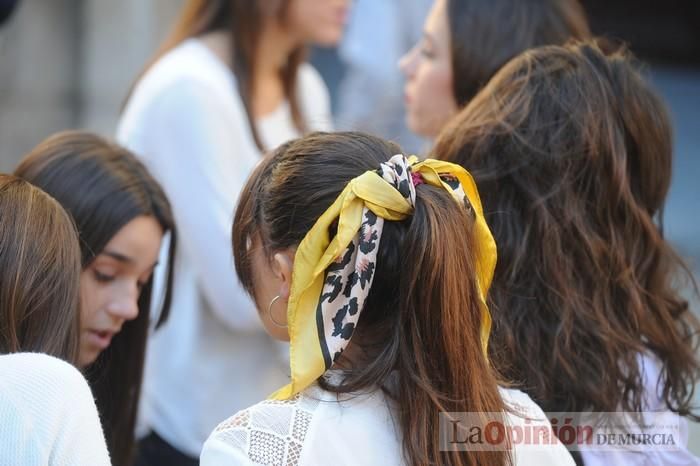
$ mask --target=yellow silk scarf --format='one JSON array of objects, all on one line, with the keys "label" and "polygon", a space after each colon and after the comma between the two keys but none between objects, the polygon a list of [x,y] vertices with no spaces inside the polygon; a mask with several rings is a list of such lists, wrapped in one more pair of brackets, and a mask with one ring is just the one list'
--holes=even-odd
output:
[{"label": "yellow silk scarf", "polygon": [[[272,399],[284,400],[290,398],[313,383],[328,369],[322,353],[316,315],[319,298],[323,288],[325,271],[348,246],[360,229],[365,206],[379,217],[389,221],[400,221],[413,213],[413,207],[397,190],[374,171],[368,171],[349,182],[337,199],[318,220],[299,245],[294,260],[291,289],[287,312],[290,349],[291,382],[271,395]],[[419,162],[416,156],[411,156],[408,160],[411,165],[411,172],[420,174],[425,183],[448,190],[462,206],[462,196],[451,188],[440,176],[447,175],[457,179],[474,210],[476,218],[475,233],[478,246],[477,275],[482,311],[481,337],[483,349],[486,354],[491,324],[491,319],[485,298],[493,277],[497,254],[495,242],[485,221],[481,203],[475,182],[469,173],[460,165],[429,159]],[[329,228],[337,220],[337,235],[329,239]]]}]

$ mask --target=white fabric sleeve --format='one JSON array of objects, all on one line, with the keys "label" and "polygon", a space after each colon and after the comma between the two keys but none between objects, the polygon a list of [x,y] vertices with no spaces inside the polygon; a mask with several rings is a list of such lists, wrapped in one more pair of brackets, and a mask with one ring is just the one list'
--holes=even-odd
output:
[{"label": "white fabric sleeve", "polygon": [[266,400],[240,412],[218,425],[204,445],[200,459],[201,466],[221,466],[234,464],[255,465],[283,464],[289,466],[302,465],[301,458],[307,434],[310,428],[314,412],[319,404],[319,400],[305,397],[300,394],[289,400],[280,401],[274,400]]},{"label": "white fabric sleeve", "polygon": [[0,372],[0,465],[46,466],[63,466],[76,465],[107,466],[111,464],[97,411],[90,388],[84,378],[74,367],[63,361],[43,354],[19,353],[1,357]]},{"label": "white fabric sleeve", "polygon": [[260,159],[260,154],[253,140],[245,112],[239,100],[234,110],[218,101],[216,94],[204,84],[192,79],[181,79],[159,94],[139,131],[143,146],[140,151],[164,188],[172,205],[178,231],[177,247],[187,252],[198,278],[198,285],[210,307],[219,320],[235,331],[249,331],[262,329],[254,304],[240,284],[234,270],[231,237],[232,222],[239,195],[248,177]]}]

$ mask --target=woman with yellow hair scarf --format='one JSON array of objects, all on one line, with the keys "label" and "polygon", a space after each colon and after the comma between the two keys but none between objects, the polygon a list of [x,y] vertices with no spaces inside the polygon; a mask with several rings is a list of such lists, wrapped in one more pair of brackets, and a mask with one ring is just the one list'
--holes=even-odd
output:
[{"label": "woman with yellow hair scarf", "polygon": [[[271,335],[290,342],[291,382],[260,403],[233,416],[218,427],[206,443],[200,460],[203,466],[238,464],[323,465],[424,465],[574,465],[567,451],[549,434],[547,445],[534,449],[484,430],[484,426],[536,425],[548,433],[550,427],[541,410],[524,393],[500,388],[485,354],[491,320],[485,301],[496,260],[495,243],[484,221],[478,193],[469,173],[455,164],[403,156],[399,146],[362,133],[316,134],[285,144],[261,162],[244,188],[234,221],[233,246],[238,276],[257,304],[263,322]],[[465,434],[482,431],[482,443],[468,441]]]}]

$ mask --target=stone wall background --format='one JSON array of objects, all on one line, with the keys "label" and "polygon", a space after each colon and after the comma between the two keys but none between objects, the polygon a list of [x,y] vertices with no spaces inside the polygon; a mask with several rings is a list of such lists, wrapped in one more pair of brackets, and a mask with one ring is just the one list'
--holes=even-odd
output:
[{"label": "stone wall background", "polygon": [[78,128],[94,130],[106,136],[113,136],[120,107],[134,78],[165,36],[183,0],[23,0],[8,23],[0,31],[0,171],[11,171],[19,158],[49,134],[63,129]]}]

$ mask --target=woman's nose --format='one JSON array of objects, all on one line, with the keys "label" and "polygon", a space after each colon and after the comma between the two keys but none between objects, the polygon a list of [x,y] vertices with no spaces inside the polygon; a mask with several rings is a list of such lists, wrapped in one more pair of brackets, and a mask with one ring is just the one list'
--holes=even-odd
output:
[{"label": "woman's nose", "polygon": [[134,320],[138,315],[139,310],[138,306],[139,290],[138,286],[134,286],[133,289],[125,290],[114,296],[107,308],[108,312],[115,317],[126,320]]},{"label": "woman's nose", "polygon": [[415,69],[415,64],[416,48],[415,46],[405,54],[399,61],[398,66],[401,71],[407,78],[411,78],[413,76]]}]

